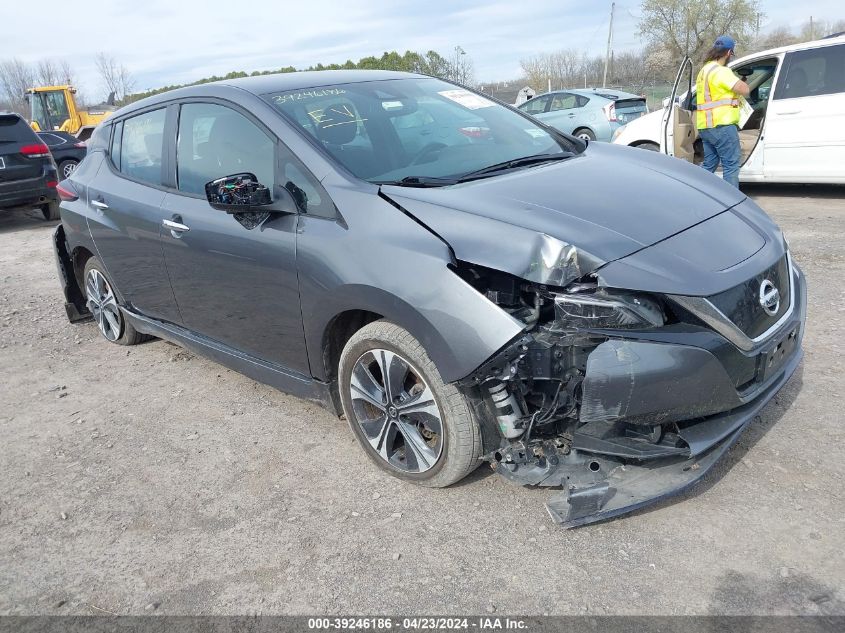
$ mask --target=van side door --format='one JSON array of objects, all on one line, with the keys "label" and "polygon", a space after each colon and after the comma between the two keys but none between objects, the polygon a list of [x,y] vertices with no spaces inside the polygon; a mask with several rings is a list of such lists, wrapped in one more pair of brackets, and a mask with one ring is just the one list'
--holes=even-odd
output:
[{"label": "van side door", "polygon": [[845,183],[845,71],[845,44],[838,44],[787,53],[773,93],[764,129],[765,147],[764,173],[766,180],[785,182],[834,182]]}]

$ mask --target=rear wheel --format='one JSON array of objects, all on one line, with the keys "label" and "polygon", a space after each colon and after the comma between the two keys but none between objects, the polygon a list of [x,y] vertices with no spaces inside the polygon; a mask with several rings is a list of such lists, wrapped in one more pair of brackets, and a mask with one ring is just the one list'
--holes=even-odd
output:
[{"label": "rear wheel", "polygon": [[46,221],[51,221],[60,219],[59,202],[57,201],[51,201],[51,202],[41,205],[41,211],[43,216]]},{"label": "rear wheel", "polygon": [[396,477],[430,487],[445,487],[462,479],[479,465],[482,446],[479,426],[465,397],[454,385],[444,383],[438,371],[420,343],[404,329],[388,321],[377,321],[366,326],[353,335],[342,352],[339,365],[339,388],[344,412],[354,435],[370,459],[378,466]]},{"label": "rear wheel", "polygon": [[579,128],[572,134],[575,136],[583,140],[592,141],[596,141],[596,136],[590,129],[586,128]]},{"label": "rear wheel", "polygon": [[649,142],[642,142],[634,146],[638,148],[650,151],[660,152],[660,148],[657,143]]},{"label": "rear wheel", "polygon": [[101,333],[108,341],[121,345],[133,345],[151,339],[151,336],[137,332],[134,328],[125,318],[119,306],[111,283],[106,274],[103,266],[96,257],[90,257],[86,263],[83,275],[87,305]]},{"label": "rear wheel", "polygon": [[59,174],[62,179],[66,179],[70,177],[78,166],[78,161],[74,159],[67,159],[60,162],[58,166]]}]

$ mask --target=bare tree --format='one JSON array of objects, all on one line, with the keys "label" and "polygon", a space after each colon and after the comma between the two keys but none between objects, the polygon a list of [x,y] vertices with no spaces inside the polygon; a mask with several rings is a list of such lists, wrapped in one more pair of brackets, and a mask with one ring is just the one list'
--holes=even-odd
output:
[{"label": "bare tree", "polygon": [[35,74],[31,66],[16,58],[0,63],[0,94],[11,110],[19,113],[28,118],[29,111],[25,97],[26,91],[35,84]]},{"label": "bare tree", "polygon": [[116,98],[121,101],[125,99],[132,91],[135,85],[135,81],[127,68],[113,57],[102,52],[97,54],[95,59],[96,65],[102,81],[107,93],[114,93]]},{"label": "bare tree", "polygon": [[474,65],[471,58],[461,46],[455,46],[454,53],[449,61],[449,71],[448,78],[458,83],[469,85],[474,81]]},{"label": "bare tree", "polygon": [[664,46],[677,65],[684,55],[688,55],[696,62],[700,62],[703,55],[719,35],[730,34],[739,41],[739,47],[747,46],[751,40],[760,16],[759,0],[643,0],[641,8],[642,15],[639,25],[639,33],[654,46]]}]

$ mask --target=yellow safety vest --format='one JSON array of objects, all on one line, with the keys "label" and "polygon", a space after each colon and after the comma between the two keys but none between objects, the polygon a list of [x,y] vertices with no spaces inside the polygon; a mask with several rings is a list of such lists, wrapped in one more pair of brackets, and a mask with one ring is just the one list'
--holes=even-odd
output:
[{"label": "yellow safety vest", "polygon": [[723,82],[714,81],[717,75],[725,72],[733,74],[728,68],[720,65],[713,61],[706,64],[697,75],[696,86],[696,97],[697,105],[696,120],[698,129],[712,128],[717,126],[730,125],[738,125],[740,118],[739,101],[737,96],[730,87],[726,88]]}]

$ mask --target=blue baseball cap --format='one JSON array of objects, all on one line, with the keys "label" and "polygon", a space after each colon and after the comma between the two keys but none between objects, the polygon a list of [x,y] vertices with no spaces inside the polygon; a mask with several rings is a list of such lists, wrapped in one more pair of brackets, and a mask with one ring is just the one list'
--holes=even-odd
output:
[{"label": "blue baseball cap", "polygon": [[714,47],[733,51],[735,48],[736,44],[735,40],[731,37],[727,35],[724,35],[717,38],[714,43]]}]

